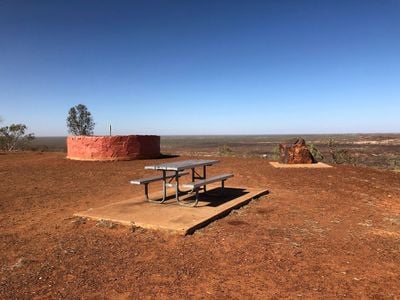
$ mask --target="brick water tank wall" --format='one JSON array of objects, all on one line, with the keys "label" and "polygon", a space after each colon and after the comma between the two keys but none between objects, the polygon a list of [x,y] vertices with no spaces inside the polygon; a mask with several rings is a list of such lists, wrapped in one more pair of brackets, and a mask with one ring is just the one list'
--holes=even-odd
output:
[{"label": "brick water tank wall", "polygon": [[75,160],[92,160],[96,161],[115,160],[122,160],[145,159],[156,158],[160,156],[160,136],[148,135],[130,135],[126,136],[69,136],[67,139],[67,158]]}]

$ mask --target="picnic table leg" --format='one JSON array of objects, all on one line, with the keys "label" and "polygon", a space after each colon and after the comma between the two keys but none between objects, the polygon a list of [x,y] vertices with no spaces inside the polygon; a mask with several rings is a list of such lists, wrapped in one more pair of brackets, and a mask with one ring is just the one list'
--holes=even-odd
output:
[{"label": "picnic table leg", "polygon": [[148,191],[148,184],[147,182],[144,186],[145,190],[145,200],[148,201],[149,200]]},{"label": "picnic table leg", "polygon": [[196,189],[192,191],[195,192],[195,198],[194,200],[188,199],[192,197],[190,197],[185,199],[179,200],[181,199],[177,198],[177,201],[180,205],[193,207],[197,205],[199,200],[199,189]]},{"label": "picnic table leg", "polygon": [[179,188],[179,174],[178,176],[179,172],[177,170],[175,173],[176,189],[176,201],[179,202],[179,191],[180,193]]},{"label": "picnic table leg", "polygon": [[164,202],[165,200],[163,196],[163,199],[159,200],[154,200],[149,197],[149,183],[145,183],[144,185],[144,189],[145,199],[146,201],[159,204]]},{"label": "picnic table leg", "polygon": [[166,184],[167,186],[166,177],[166,172],[165,170],[161,171],[163,172],[163,199],[161,203],[163,203],[166,199]]},{"label": "picnic table leg", "polygon": [[[206,179],[206,166],[203,166],[203,179]],[[206,191],[206,185],[204,185],[204,194]]]},{"label": "picnic table leg", "polygon": [[[187,206],[196,206],[198,202],[198,189],[189,191],[180,191],[179,188],[179,180],[178,171],[176,171],[176,200],[180,205]],[[187,198],[185,199],[179,199],[179,194],[180,192],[187,193],[197,192],[194,200],[191,200]],[[191,168],[192,172],[192,182],[194,182],[197,177],[195,176],[196,172],[195,173],[195,168]]]}]

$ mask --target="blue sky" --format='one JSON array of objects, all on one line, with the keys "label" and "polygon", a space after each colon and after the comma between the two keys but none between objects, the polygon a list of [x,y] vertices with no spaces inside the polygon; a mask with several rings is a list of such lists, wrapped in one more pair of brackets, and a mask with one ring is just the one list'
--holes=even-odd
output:
[{"label": "blue sky", "polygon": [[67,135],[65,121],[69,108],[80,103],[87,105],[96,122],[95,134],[106,134],[110,122],[116,134],[267,134],[304,133],[387,132],[400,132],[400,0],[373,1],[175,1],[114,1],[0,0],[0,115],[4,120],[3,124],[24,123],[38,136]]}]

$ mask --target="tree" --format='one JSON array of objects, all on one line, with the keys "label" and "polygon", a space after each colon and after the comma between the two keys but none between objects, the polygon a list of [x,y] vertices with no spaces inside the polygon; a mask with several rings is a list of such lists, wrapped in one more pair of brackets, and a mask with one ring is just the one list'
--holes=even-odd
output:
[{"label": "tree", "polygon": [[93,135],[93,132],[95,124],[91,115],[86,106],[82,104],[80,104],[73,107],[69,110],[67,121],[68,132],[77,135]]},{"label": "tree", "polygon": [[28,143],[34,139],[34,133],[26,134],[25,133],[28,127],[24,124],[11,124],[10,126],[0,127],[0,149],[7,151],[11,151],[21,149]]}]

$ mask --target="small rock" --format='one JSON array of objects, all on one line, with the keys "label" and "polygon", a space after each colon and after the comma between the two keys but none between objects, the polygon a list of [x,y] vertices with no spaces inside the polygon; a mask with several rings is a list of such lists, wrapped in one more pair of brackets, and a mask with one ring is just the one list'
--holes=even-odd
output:
[{"label": "small rock", "polygon": [[111,221],[102,219],[97,222],[96,226],[109,228],[110,229],[116,228],[119,225]]},{"label": "small rock", "polygon": [[78,217],[78,218],[72,221],[71,223],[75,225],[87,224],[86,223],[87,219],[83,217]]},{"label": "small rock", "polygon": [[22,258],[19,258],[15,264],[11,266],[10,267],[9,269],[11,270],[22,267],[24,262],[26,261],[25,258],[21,257]]}]

